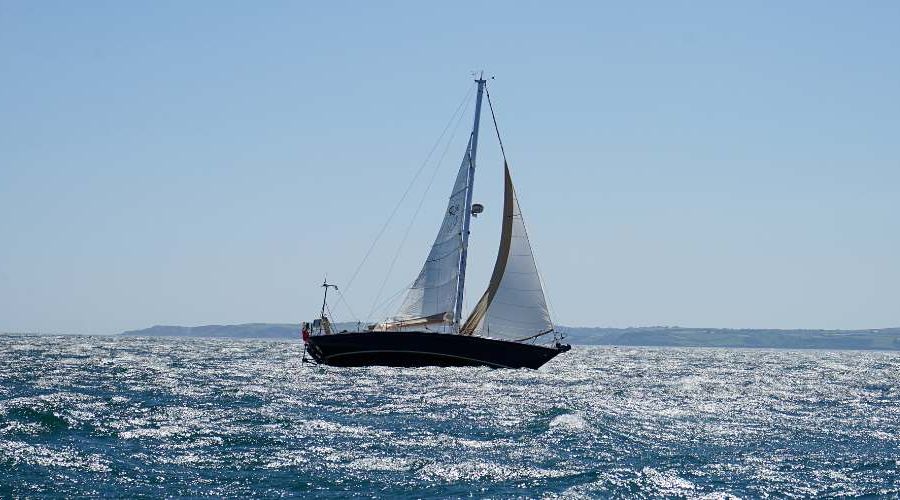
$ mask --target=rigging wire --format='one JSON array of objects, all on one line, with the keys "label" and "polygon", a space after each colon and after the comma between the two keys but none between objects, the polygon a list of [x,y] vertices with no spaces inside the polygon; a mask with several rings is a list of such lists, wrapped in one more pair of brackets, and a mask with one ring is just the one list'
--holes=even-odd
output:
[{"label": "rigging wire", "polygon": [[415,282],[415,280],[413,280],[401,287],[377,306],[371,313],[371,317],[382,317],[382,313],[387,311],[401,294],[410,289]]},{"label": "rigging wire", "polygon": [[340,290],[336,288],[337,294],[338,292],[339,303],[343,303],[345,307],[357,323],[361,323],[359,317],[355,315],[349,303],[344,296],[344,295]]},{"label": "rigging wire", "polygon": [[506,164],[507,160],[505,153],[505,151],[502,140],[500,135],[494,110],[486,82],[484,88],[488,102],[495,131],[504,161]]},{"label": "rigging wire", "polygon": [[370,312],[370,318],[374,314],[376,306],[381,296],[410,233],[416,219],[421,210],[440,169],[443,162],[453,141],[468,107],[468,98],[465,109],[460,113],[456,119],[456,123],[446,143],[442,153],[435,166],[425,190],[422,195],[410,221],[406,228],[390,265],[373,302]]},{"label": "rigging wire", "polygon": [[462,108],[469,100],[473,91],[470,85],[465,95],[429,152],[425,159],[421,164],[387,219],[378,232],[375,238],[366,252],[363,258],[351,276],[345,288],[348,292],[358,275],[360,271],[370,256],[374,248],[391,222],[408,195],[416,181],[422,172],[443,139],[447,131],[453,123]]},{"label": "rigging wire", "polygon": [[335,317],[330,307],[326,304],[325,309],[326,307],[327,312],[331,319],[332,323],[331,324],[333,328],[337,323],[335,322],[333,322]]}]

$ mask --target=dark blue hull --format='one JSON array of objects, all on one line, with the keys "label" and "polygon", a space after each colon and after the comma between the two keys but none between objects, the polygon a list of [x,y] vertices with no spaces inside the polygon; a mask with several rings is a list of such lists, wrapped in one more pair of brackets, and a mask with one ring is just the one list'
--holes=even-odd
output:
[{"label": "dark blue hull", "polygon": [[559,344],[549,347],[471,336],[425,332],[354,332],[328,335],[318,335],[310,337],[307,350],[318,363],[334,366],[348,367],[373,366],[412,367],[437,366],[486,366],[496,368],[538,368],[562,352],[569,350],[569,345]]}]

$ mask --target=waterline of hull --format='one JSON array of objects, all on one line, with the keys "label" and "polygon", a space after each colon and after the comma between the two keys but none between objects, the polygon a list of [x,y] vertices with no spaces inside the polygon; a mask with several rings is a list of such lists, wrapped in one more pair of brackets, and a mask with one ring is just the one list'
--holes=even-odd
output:
[{"label": "waterline of hull", "polygon": [[384,366],[407,367],[440,366],[486,366],[494,368],[528,368],[537,369],[560,353],[567,350],[567,346],[549,347],[471,336],[425,332],[354,332],[310,337],[308,351],[318,363],[334,366]]}]

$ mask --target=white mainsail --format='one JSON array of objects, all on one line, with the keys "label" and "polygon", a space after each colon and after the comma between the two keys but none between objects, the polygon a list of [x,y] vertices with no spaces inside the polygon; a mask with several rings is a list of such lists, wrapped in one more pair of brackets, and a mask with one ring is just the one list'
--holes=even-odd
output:
[{"label": "white mainsail", "polygon": [[552,331],[553,327],[541,282],[519,204],[507,165],[505,165],[505,182],[504,209],[500,248],[488,288],[459,332],[470,335],[475,334],[484,336],[512,340],[524,340]]},{"label": "white mainsail", "polygon": [[410,326],[431,323],[448,323],[453,321],[453,312],[456,304],[462,247],[462,230],[464,214],[468,209],[465,205],[471,155],[472,141],[471,136],[452,190],[442,224],[429,254],[417,278],[408,292],[398,314],[391,320],[380,325],[380,329],[390,329],[405,325]]}]

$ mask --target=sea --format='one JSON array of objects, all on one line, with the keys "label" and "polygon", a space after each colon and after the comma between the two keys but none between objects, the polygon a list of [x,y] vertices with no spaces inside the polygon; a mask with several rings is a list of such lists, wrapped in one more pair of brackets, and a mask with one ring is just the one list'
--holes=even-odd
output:
[{"label": "sea", "polygon": [[302,363],[303,345],[296,342],[210,339],[0,335],[0,497],[207,497],[436,498],[726,498],[900,496],[900,352],[574,346],[537,371],[476,368],[331,368]]}]

